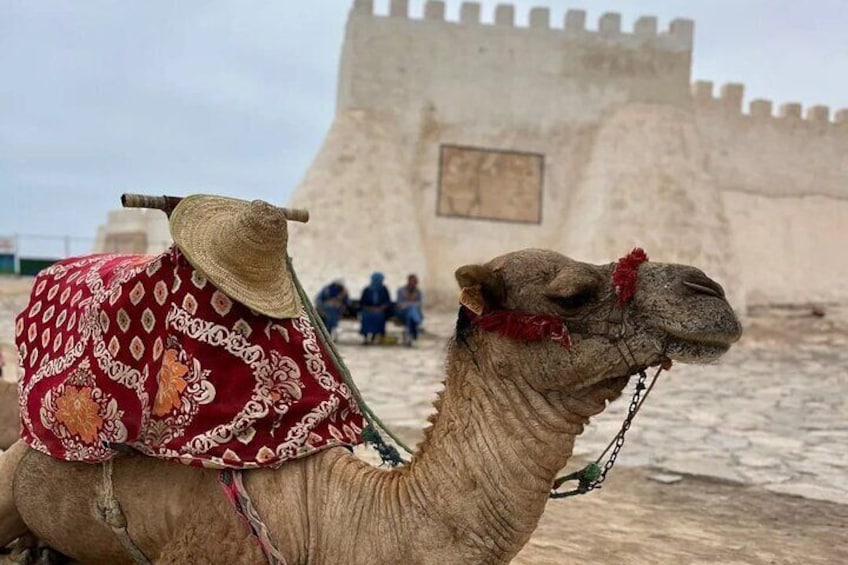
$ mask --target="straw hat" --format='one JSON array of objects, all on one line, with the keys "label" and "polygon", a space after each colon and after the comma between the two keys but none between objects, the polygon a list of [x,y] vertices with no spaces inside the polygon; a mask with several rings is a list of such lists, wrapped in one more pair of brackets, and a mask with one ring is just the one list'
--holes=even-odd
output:
[{"label": "straw hat", "polygon": [[248,201],[212,195],[193,195],[182,199],[170,215],[170,231],[173,239],[191,265],[230,298],[247,306],[255,311],[273,318],[294,318],[300,315],[302,305],[286,262],[288,233],[286,211],[261,200]]}]

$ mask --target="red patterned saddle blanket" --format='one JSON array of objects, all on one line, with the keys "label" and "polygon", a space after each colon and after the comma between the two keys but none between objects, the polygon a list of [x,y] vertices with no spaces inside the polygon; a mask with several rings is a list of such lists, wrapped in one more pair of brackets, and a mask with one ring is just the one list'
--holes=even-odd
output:
[{"label": "red patterned saddle blanket", "polygon": [[69,461],[101,462],[114,456],[116,444],[125,444],[151,456],[207,467],[243,469],[275,465],[334,446],[359,444],[363,421],[349,388],[345,385],[304,310],[297,319],[276,320],[257,313],[227,297],[188,264],[176,247],[159,256],[103,254],[67,259],[41,272],[36,279],[28,306],[16,319],[16,337],[23,371],[20,400],[23,439],[36,450]]}]

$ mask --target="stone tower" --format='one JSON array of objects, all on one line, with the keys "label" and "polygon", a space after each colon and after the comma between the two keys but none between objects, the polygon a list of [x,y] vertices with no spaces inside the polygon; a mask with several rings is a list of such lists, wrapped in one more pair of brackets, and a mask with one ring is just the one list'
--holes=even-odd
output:
[{"label": "stone tower", "polygon": [[[652,16],[638,19],[632,30],[623,31],[619,14],[602,14],[595,29],[587,29],[585,12],[569,10],[563,22],[551,22],[547,8],[531,8],[528,27],[516,27],[513,6],[497,6],[493,24],[482,24],[479,4],[463,3],[458,21],[446,21],[444,2],[427,1],[423,19],[410,19],[406,0],[391,0],[389,15],[375,15],[371,0],[355,0],[350,11],[340,65],[335,118],[323,146],[289,204],[311,209],[310,224],[292,227],[291,252],[299,274],[311,292],[333,277],[344,276],[355,294],[373,270],[385,271],[390,287],[400,286],[409,272],[419,273],[429,300],[453,304],[456,294],[453,272],[457,267],[525,247],[551,247],[579,259],[608,263],[635,246],[644,246],[653,260],[697,264],[726,285],[737,306],[764,284],[768,300],[792,300],[792,288],[766,281],[765,271],[749,268],[761,245],[740,210],[739,194],[759,193],[764,198],[805,197],[824,188],[805,185],[800,195],[768,182],[776,175],[763,171],[764,159],[779,170],[781,161],[768,151],[796,147],[788,139],[797,134],[809,138],[799,157],[824,151],[829,159],[802,163],[802,169],[823,173],[835,165],[827,178],[842,214],[848,213],[845,114],[830,123],[827,111],[811,109],[807,118],[762,118],[771,110],[758,101],[750,116],[741,113],[741,85],[727,85],[716,100],[701,82],[692,91],[690,76],[694,23],[676,19],[663,31]],[[812,293],[818,298],[848,295],[846,266]],[[737,131],[764,139],[769,146],[738,146]],[[813,242],[805,240],[792,252],[804,257]],[[848,235],[836,239],[848,247]],[[788,199],[774,205],[793,206]]]}]

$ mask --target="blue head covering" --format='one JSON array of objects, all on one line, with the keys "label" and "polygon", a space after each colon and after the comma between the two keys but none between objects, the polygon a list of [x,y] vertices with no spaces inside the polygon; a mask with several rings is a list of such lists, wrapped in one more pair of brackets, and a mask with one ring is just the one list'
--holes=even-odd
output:
[{"label": "blue head covering", "polygon": [[374,272],[371,276],[370,288],[374,289],[378,289],[382,287],[384,278],[383,274],[379,272]]}]

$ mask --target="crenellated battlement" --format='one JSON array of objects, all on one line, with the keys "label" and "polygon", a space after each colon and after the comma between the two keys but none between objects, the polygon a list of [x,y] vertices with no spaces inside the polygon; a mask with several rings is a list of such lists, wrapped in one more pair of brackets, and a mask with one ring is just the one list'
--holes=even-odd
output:
[{"label": "crenellated battlement", "polygon": [[483,22],[481,4],[477,2],[462,2],[458,21],[451,21],[446,18],[445,2],[438,0],[430,0],[425,3],[422,19],[415,19],[410,16],[408,0],[390,0],[388,15],[375,14],[374,0],[354,0],[350,16],[365,17],[383,17],[466,26],[514,27],[530,31],[537,30],[556,31],[575,39],[589,39],[595,37],[608,40],[619,40],[638,39],[643,45],[646,40],[656,40],[658,48],[692,51],[695,23],[688,19],[676,19],[671,21],[667,30],[660,32],[656,17],[646,16],[637,19],[631,31],[622,30],[621,14],[615,13],[604,13],[599,17],[596,29],[588,29],[587,24],[587,13],[583,10],[568,10],[560,26],[552,21],[549,7],[534,7],[529,9],[526,28],[521,28],[516,23],[516,8],[510,4],[500,4],[495,6],[492,23]]},{"label": "crenellated battlement", "polygon": [[[692,81],[694,22],[682,19],[659,23],[657,17],[626,18],[618,14],[559,9],[560,2],[533,0],[553,7],[531,7],[516,0],[472,1],[346,0],[351,3],[341,52],[335,118],[322,148],[290,205],[323,211],[296,241],[295,257],[326,256],[324,261],[306,261],[308,280],[317,288],[343,267],[347,277],[366,280],[376,265],[386,267],[389,279],[418,271],[438,301],[454,298],[454,266],[476,262],[514,247],[564,248],[588,260],[599,260],[638,240],[651,246],[652,253],[669,261],[696,261],[717,268],[735,303],[848,299],[848,263],[837,261],[848,245],[848,108],[834,111],[826,107],[749,98],[744,85]],[[340,238],[328,256],[325,243],[341,226],[354,237]]]},{"label": "crenellated battlement", "polygon": [[743,109],[744,93],[744,85],[737,83],[728,83],[721,86],[718,95],[714,95],[714,84],[710,81],[695,81],[691,90],[693,104],[696,110],[718,110],[730,115],[761,122],[770,121],[783,124],[790,123],[797,125],[848,127],[848,108],[841,109],[833,113],[833,120],[828,106],[814,105],[804,109],[800,103],[794,102],[780,104],[776,110],[772,101],[765,99],[754,99],[749,102],[747,113]]}]

